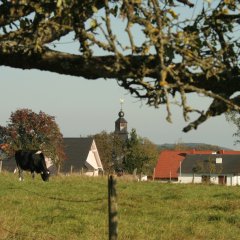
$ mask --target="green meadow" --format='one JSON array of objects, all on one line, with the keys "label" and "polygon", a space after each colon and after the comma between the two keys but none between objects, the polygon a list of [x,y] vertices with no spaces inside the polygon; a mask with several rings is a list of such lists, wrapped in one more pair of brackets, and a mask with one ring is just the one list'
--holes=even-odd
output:
[{"label": "green meadow", "polygon": [[[240,239],[240,187],[234,187],[207,185],[195,185],[165,184],[157,182],[135,182],[123,180],[118,178],[117,183],[118,219],[118,239],[123,240],[152,240],[171,239],[175,240],[210,239]],[[78,239],[97,240],[108,239],[108,222],[107,177],[92,178],[77,176],[64,176],[52,177],[49,182],[43,182],[38,175],[34,181],[25,172],[25,182],[19,182],[17,176],[9,173],[0,173],[0,239],[49,240]]]}]

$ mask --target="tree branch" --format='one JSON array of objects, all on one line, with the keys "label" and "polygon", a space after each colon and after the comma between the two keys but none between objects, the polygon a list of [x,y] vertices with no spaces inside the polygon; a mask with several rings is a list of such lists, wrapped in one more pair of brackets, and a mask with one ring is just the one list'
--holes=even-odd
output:
[{"label": "tree branch", "polygon": [[[187,126],[183,129],[183,132],[187,132],[193,129],[195,129],[196,130],[198,126],[204,122],[211,117],[218,116],[226,112],[229,108],[229,106],[225,103],[216,99],[214,99],[208,110],[207,110],[205,114],[201,114],[201,116],[196,120],[192,122]],[[239,106],[240,104],[240,96],[238,96],[232,99],[231,98],[232,103]],[[238,110],[239,112],[239,109]]]},{"label": "tree branch", "polygon": [[0,5],[0,27],[4,26],[19,19],[20,18],[29,14],[34,11],[33,10],[31,7],[24,5],[13,4],[8,2],[2,5]]},{"label": "tree branch", "polygon": [[[3,53],[0,46],[0,65],[9,66],[9,67],[25,69],[36,69],[59,73],[59,74],[63,74],[75,76],[79,76],[91,79],[104,78],[127,78],[136,77],[140,68],[144,61],[149,69],[154,69],[155,62],[147,57],[143,56],[125,56],[125,66],[117,71],[115,65],[115,56],[105,56],[93,57],[87,60],[81,55],[77,55],[59,52],[45,48],[42,54],[34,54],[30,55],[18,53]],[[151,71],[146,76],[153,77],[157,74]]]},{"label": "tree branch", "polygon": [[182,3],[190,7],[194,7],[194,4],[192,3],[187,0],[175,0]]}]

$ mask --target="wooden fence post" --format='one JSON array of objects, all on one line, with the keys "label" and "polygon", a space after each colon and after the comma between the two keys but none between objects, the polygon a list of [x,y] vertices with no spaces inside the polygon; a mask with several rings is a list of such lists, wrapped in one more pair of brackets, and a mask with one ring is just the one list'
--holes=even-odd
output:
[{"label": "wooden fence post", "polygon": [[108,178],[108,201],[109,219],[109,240],[117,240],[118,234],[118,225],[117,212],[117,208],[116,189],[116,180],[111,174]]}]

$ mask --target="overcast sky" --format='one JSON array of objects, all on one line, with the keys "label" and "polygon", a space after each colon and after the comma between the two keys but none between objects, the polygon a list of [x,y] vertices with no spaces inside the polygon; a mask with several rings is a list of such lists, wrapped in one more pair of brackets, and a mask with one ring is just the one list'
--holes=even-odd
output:
[{"label": "overcast sky", "polygon": [[[81,78],[68,76],[47,72],[35,70],[22,70],[5,67],[0,67],[1,77],[0,76],[1,90],[0,98],[1,106],[1,112],[0,125],[6,126],[11,113],[20,108],[28,108],[38,113],[41,110],[48,114],[56,117],[56,121],[65,137],[75,137],[98,133],[104,130],[108,132],[114,131],[114,124],[120,109],[120,98],[124,98],[124,102],[123,109],[125,113],[125,118],[128,122],[128,131],[135,127],[138,134],[149,139],[157,144],[183,142],[206,143],[238,150],[240,146],[234,146],[234,139],[232,136],[236,130],[235,126],[227,122],[224,116],[214,118],[199,126],[198,130],[193,130],[188,133],[183,133],[182,129],[187,123],[183,121],[181,110],[176,107],[172,107],[173,115],[173,124],[166,122],[166,111],[164,105],[160,109],[156,109],[146,106],[145,102],[141,102],[130,95],[113,80],[88,80]],[[202,97],[198,98],[193,95],[190,99],[192,104],[203,109],[209,101]]]}]

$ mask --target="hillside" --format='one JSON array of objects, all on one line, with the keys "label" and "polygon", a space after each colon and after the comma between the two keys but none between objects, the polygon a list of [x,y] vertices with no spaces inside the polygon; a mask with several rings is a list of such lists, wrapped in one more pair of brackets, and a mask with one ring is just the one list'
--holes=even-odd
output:
[{"label": "hillside", "polygon": [[201,150],[211,150],[215,151],[220,150],[233,150],[231,149],[215,145],[213,145],[202,143],[179,143],[173,144],[165,143],[163,144],[158,145],[159,150],[173,149],[184,150],[192,149]]}]

